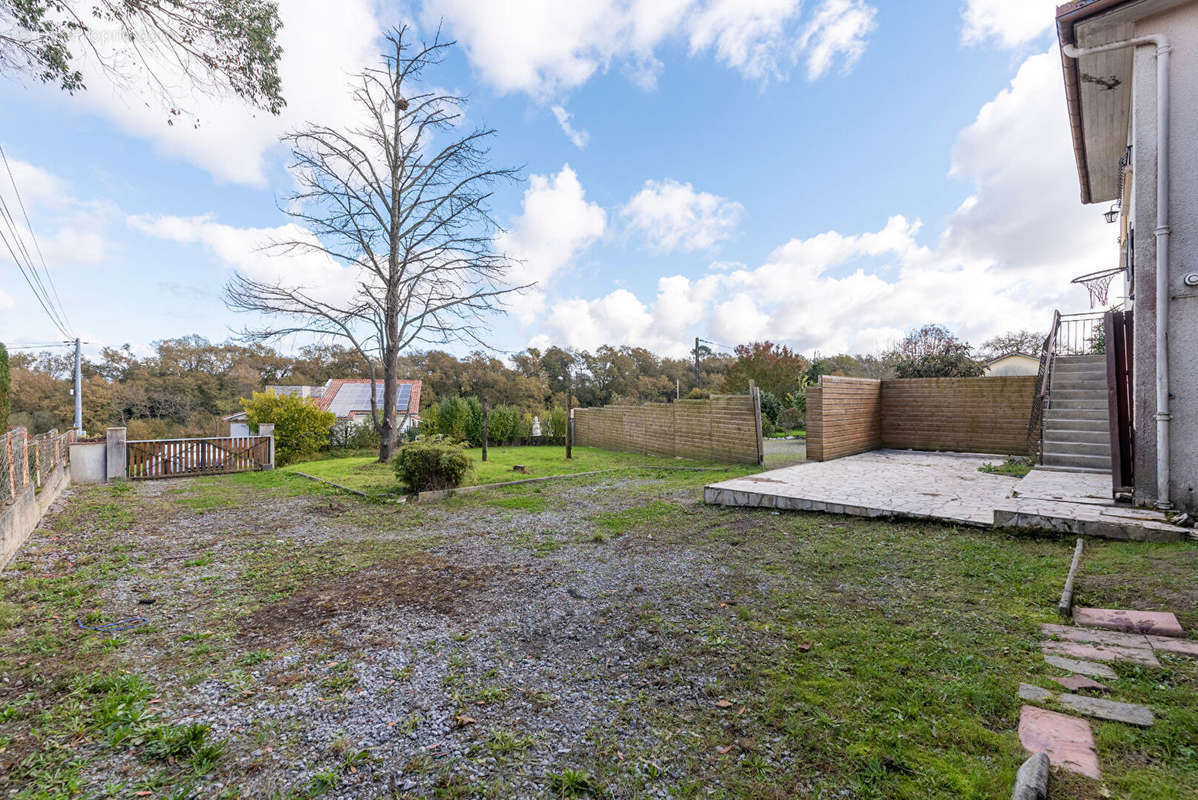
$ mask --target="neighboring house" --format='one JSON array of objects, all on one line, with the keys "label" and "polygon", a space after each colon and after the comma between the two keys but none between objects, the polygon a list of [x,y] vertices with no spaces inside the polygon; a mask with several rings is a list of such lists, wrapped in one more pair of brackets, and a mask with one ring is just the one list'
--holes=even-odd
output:
[{"label": "neighboring house", "polygon": [[[267,385],[266,390],[281,395],[295,395],[313,399],[319,408],[332,412],[336,416],[338,425],[345,428],[370,424],[371,414],[370,389],[371,380],[367,379],[330,379],[326,384],[319,386],[295,385]],[[396,415],[399,420],[399,430],[403,431],[419,423],[418,414],[422,384],[420,380],[399,380],[397,388]],[[246,413],[242,411],[223,417],[223,421],[229,423],[231,436],[249,435]],[[384,384],[380,379],[375,386],[378,409],[382,412],[384,401]]]},{"label": "neighboring house", "polygon": [[985,375],[990,377],[1013,376],[1034,376],[1038,374],[1040,361],[1039,357],[1018,351],[1011,351],[983,363]]},{"label": "neighboring house", "polygon": [[[1118,222],[1118,247],[1112,242],[1109,262],[1093,268],[1122,266],[1131,328],[1127,379],[1116,378],[1110,387],[1115,397],[1121,386],[1129,388],[1129,419],[1118,424],[1131,438],[1121,445],[1125,455],[1130,448],[1130,474],[1136,502],[1198,510],[1198,266],[1198,0],[1081,0],[1058,7],[1056,18],[1063,62],[1066,96],[1083,204],[1109,204],[1109,221]],[[1109,330],[1099,351],[1112,354]],[[1112,413],[1112,443],[1117,432]]]}]

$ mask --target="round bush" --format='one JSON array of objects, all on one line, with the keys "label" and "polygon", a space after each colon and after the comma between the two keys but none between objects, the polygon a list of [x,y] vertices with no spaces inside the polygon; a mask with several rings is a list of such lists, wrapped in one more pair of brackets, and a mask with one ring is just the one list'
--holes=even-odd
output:
[{"label": "round bush", "polygon": [[441,439],[431,440],[417,440],[400,448],[393,463],[396,477],[412,493],[433,490],[451,489],[461,485],[472,469],[472,461],[462,445]]}]

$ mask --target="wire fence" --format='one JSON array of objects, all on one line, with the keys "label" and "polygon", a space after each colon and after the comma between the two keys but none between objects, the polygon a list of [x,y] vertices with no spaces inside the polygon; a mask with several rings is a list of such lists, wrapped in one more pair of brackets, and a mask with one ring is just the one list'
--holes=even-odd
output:
[{"label": "wire fence", "polygon": [[12,503],[18,494],[31,484],[36,488],[40,488],[55,467],[69,463],[69,445],[74,439],[74,431],[60,434],[56,429],[33,437],[23,428],[15,428],[0,436],[0,506]]}]

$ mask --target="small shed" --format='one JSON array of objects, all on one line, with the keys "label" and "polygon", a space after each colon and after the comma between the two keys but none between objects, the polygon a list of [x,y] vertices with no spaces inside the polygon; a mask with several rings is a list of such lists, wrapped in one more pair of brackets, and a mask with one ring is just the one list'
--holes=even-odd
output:
[{"label": "small shed", "polygon": [[984,363],[986,377],[1023,376],[1036,376],[1039,372],[1039,358],[1020,351],[1010,351]]}]

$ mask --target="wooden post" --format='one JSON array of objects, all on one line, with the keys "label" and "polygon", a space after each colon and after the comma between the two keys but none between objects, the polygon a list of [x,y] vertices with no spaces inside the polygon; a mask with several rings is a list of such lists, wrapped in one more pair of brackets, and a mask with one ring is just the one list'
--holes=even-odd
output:
[{"label": "wooden post", "polygon": [[16,497],[16,491],[14,469],[12,441],[13,437],[11,433],[5,437],[7,446],[7,455],[8,475],[10,490],[10,496],[14,501]]},{"label": "wooden post", "polygon": [[755,436],[757,451],[757,462],[759,466],[764,466],[764,454],[763,431],[760,396],[760,391],[753,380],[750,380],[749,385],[751,398],[754,410]]},{"label": "wooden post", "polygon": [[484,401],[482,405],[482,461],[486,462],[488,458],[488,428],[489,408],[488,403]]},{"label": "wooden post", "polygon": [[1074,581],[1079,564],[1083,549],[1083,539],[1078,537],[1062,595],[1058,607],[1059,614],[1063,617],[1070,617],[1073,604]]},{"label": "wooden post", "polygon": [[569,369],[567,367],[566,374],[567,400],[567,414],[565,435],[566,447],[566,459],[572,459],[572,435],[573,431],[572,420],[573,415],[572,396],[572,381]]},{"label": "wooden post", "polygon": [[22,440],[22,487],[26,486],[30,481],[29,476],[28,464],[29,436],[26,430]]}]

